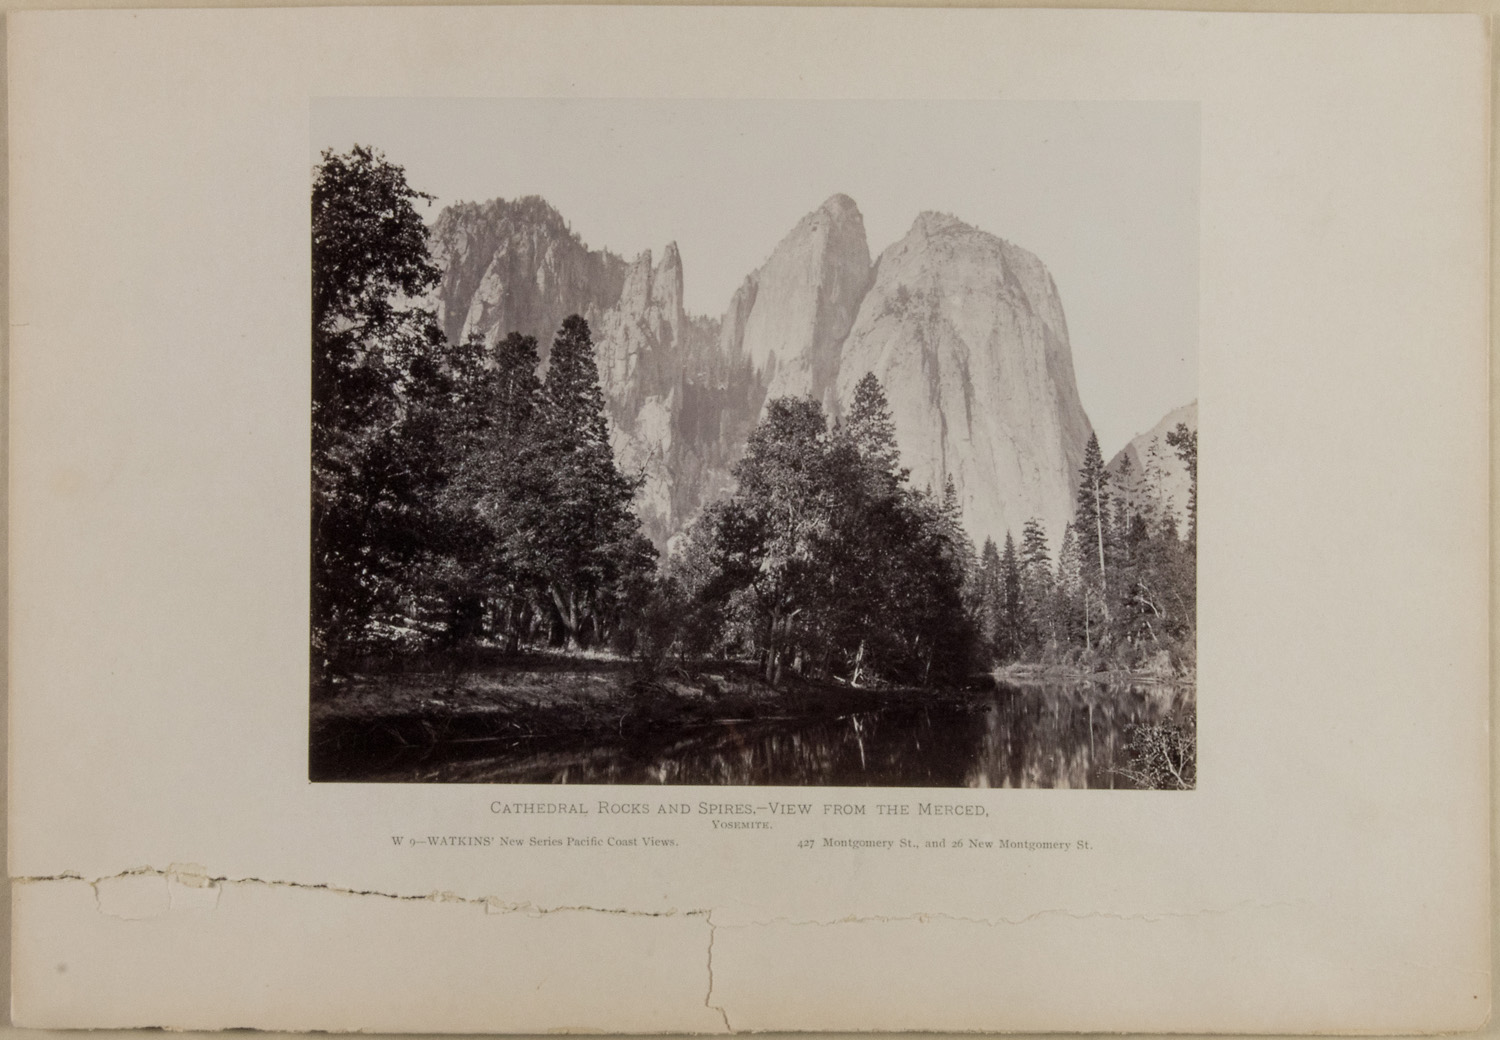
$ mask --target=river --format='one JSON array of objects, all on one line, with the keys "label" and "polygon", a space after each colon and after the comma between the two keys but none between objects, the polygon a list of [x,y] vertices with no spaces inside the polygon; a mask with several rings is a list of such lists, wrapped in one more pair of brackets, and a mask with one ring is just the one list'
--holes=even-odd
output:
[{"label": "river", "polygon": [[1001,684],[996,691],[840,715],[716,723],[579,746],[553,740],[544,747],[525,741],[457,743],[401,752],[377,769],[381,779],[438,782],[864,786],[1008,788],[1130,788],[1138,754],[1130,738],[1137,724],[1165,723],[1190,732],[1196,721],[1194,688],[1155,684],[1107,685]]}]

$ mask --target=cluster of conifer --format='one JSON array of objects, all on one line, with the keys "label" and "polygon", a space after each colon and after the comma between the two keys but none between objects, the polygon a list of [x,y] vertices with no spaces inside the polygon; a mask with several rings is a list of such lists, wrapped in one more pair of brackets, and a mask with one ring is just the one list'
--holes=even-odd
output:
[{"label": "cluster of conifer", "polygon": [[312,630],[315,668],[330,668],[350,655],[373,650],[453,645],[482,638],[577,645],[614,638],[632,589],[649,582],[657,558],[631,506],[637,484],[619,471],[611,450],[589,327],[580,316],[567,318],[552,345],[545,378],[539,378],[536,340],[514,333],[490,349],[478,337],[455,345],[443,336],[432,310],[419,301],[438,281],[415,202],[428,197],[408,187],[402,171],[371,150],[358,147],[346,155],[325,153],[313,186],[312,557]]},{"label": "cluster of conifer", "polygon": [[668,560],[639,626],[647,658],[676,654],[687,660],[716,655],[755,659],[773,684],[787,672],[851,682],[949,683],[963,680],[976,664],[977,635],[962,592],[974,557],[951,482],[941,497],[910,486],[907,472],[900,468],[892,421],[880,383],[868,373],[859,383],[844,422],[831,424],[813,399],[786,397],[771,400],[735,470],[736,493],[706,510]]},{"label": "cluster of conifer", "polygon": [[[1181,424],[1166,437],[1167,445],[1152,444],[1143,473],[1135,472],[1128,455],[1114,474],[1106,468],[1096,438],[1091,437],[1080,472],[1074,517],[1064,530],[1055,562],[1042,524],[1033,518],[1026,523],[1019,548],[1008,533],[1002,549],[987,539],[968,595],[989,656],[996,662],[1029,661],[1127,669],[1149,668],[1174,674],[1193,670],[1195,659],[1196,599],[1196,432]],[[1186,509],[1187,530],[1180,533],[1175,506],[1161,493],[1162,450],[1171,449],[1187,468],[1191,490]]]}]

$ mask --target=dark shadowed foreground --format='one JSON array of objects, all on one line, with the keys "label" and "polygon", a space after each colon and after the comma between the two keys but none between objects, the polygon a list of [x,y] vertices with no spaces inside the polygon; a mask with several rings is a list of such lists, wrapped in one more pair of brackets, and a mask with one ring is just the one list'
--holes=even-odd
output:
[{"label": "dark shadowed foreground", "polygon": [[455,673],[432,662],[415,662],[399,674],[357,674],[318,695],[312,711],[310,779],[322,781],[1108,788],[1195,786],[1195,698],[1192,686],[1083,682],[976,682],[970,690],[860,689],[803,683],[772,691],[750,672],[725,664],[698,674],[641,680],[620,660],[538,655],[530,658],[473,665]]}]

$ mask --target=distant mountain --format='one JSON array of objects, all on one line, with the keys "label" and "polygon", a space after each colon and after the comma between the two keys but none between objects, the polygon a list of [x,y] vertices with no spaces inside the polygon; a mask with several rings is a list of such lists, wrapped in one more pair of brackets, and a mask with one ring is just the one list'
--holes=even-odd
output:
[{"label": "distant mountain", "polygon": [[589,249],[556,211],[539,198],[450,206],[432,227],[432,251],[444,274],[435,296],[442,324],[452,338],[480,331],[491,344],[512,330],[535,335],[545,350],[562,318],[577,311],[591,322],[618,460],[647,479],[638,503],[648,535],[661,546],[734,483],[730,472],[769,396],[811,395],[836,418],[866,371],[879,376],[891,403],[900,448],[915,485],[940,489],[952,477],[974,539],[1017,534],[1031,515],[1044,520],[1054,547],[1071,512],[1077,473],[1091,428],[1079,401],[1062,304],[1044,264],[1031,253],[949,216],[927,212],[872,265],[861,212],[849,197],[837,194],[801,220],[733,295],[721,320],[689,315],[683,309],[684,262],[675,244],[628,263],[608,251]]},{"label": "distant mountain", "polygon": [[1166,440],[1166,435],[1182,423],[1191,431],[1197,431],[1197,402],[1193,401],[1168,413],[1149,430],[1135,437],[1111,459],[1107,468],[1118,482],[1127,457],[1131,475],[1130,484],[1161,510],[1170,510],[1177,520],[1179,531],[1185,535],[1188,523],[1187,514],[1191,483],[1186,466]]}]

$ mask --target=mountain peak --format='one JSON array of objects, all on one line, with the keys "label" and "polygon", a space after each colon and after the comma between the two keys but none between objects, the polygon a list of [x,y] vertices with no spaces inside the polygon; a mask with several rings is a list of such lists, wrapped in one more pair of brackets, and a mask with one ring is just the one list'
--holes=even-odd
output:
[{"label": "mountain peak", "polygon": [[747,357],[753,369],[767,379],[766,396],[809,395],[821,400],[831,389],[837,373],[839,350],[869,284],[871,262],[862,215],[851,197],[837,193],[802,218],[752,276],[753,287],[738,293],[724,322],[726,351],[733,357]]},{"label": "mountain peak", "polygon": [[948,213],[928,209],[919,213],[912,227],[910,234],[921,234],[929,236],[938,236],[948,234],[980,233],[987,234]]},{"label": "mountain peak", "polygon": [[862,214],[854,200],[845,194],[835,194],[804,216],[783,239],[775,252],[782,252],[789,248],[795,248],[794,243],[829,236],[841,242],[852,242],[856,240],[868,251]]},{"label": "mountain peak", "polygon": [[591,250],[558,210],[540,196],[530,195],[511,200],[496,197],[484,203],[460,202],[443,208],[428,234],[433,261],[444,274],[435,295],[439,319],[450,341],[461,342],[477,331],[491,343],[512,330],[537,337],[544,356],[558,327],[569,313],[595,314],[618,300],[629,265],[609,250]]},{"label": "mountain peak", "polygon": [[662,308],[664,316],[672,325],[675,335],[683,318],[683,298],[684,276],[680,254],[676,242],[671,242],[665,247],[660,261],[653,274],[651,293],[652,301]]},{"label": "mountain peak", "polygon": [[526,195],[513,200],[497,197],[484,202],[459,201],[443,208],[434,222],[434,234],[441,234],[444,230],[463,225],[486,225],[495,226],[505,222],[537,228],[581,243],[581,238],[571,228],[565,217],[544,198],[538,195]]},{"label": "mountain peak", "polygon": [[682,267],[682,262],[678,246],[675,241],[670,241],[664,248],[658,271],[675,270],[679,272],[679,277]]},{"label": "mountain peak", "polygon": [[1018,536],[1029,517],[1041,519],[1055,545],[1071,515],[1074,484],[1091,429],[1078,397],[1061,303],[1043,265],[1033,255],[947,213],[926,211],[918,215],[907,235],[880,255],[872,284],[842,347],[837,380],[838,400],[849,401],[860,377],[873,372],[886,392],[902,457],[914,485],[938,488],[953,479],[969,531],[976,539]]},{"label": "mountain peak", "polygon": [[859,217],[862,221],[862,215],[855,201],[847,195],[842,193],[836,193],[823,202],[818,210],[838,218]]}]

